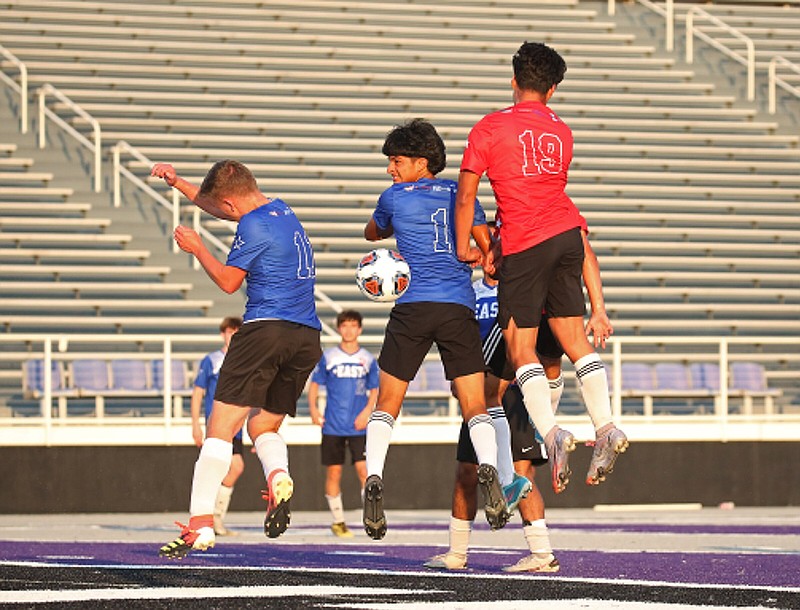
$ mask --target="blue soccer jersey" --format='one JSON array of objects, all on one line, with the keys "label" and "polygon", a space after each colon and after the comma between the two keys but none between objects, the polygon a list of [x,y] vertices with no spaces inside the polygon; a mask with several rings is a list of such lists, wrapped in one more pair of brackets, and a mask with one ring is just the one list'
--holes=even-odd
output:
[{"label": "blue soccer jersey", "polygon": [[[373,217],[377,226],[382,229],[393,226],[398,249],[411,268],[411,281],[407,292],[398,299],[397,303],[426,302],[448,302],[462,304],[473,309],[475,299],[471,284],[471,267],[456,258],[453,219],[455,207],[456,181],[441,179],[422,179],[412,183],[398,183],[385,190],[380,197]],[[485,214],[476,199],[473,225],[486,224]]]},{"label": "blue soccer jersey", "polygon": [[[219,376],[219,372],[223,362],[225,353],[221,350],[217,350],[208,354],[201,360],[193,386],[202,388],[205,392],[203,400],[204,411],[206,422],[211,415],[216,388]],[[237,438],[243,438],[241,429],[236,435]]]},{"label": "blue soccer jersey", "polygon": [[301,324],[320,330],[321,325],[316,313],[314,294],[315,280],[315,266],[313,252],[308,236],[291,208],[279,198],[270,201],[241,217],[226,264],[247,271],[247,302],[243,319],[245,323],[257,320],[284,320]]},{"label": "blue soccer jersey", "polygon": [[357,416],[367,405],[369,391],[378,387],[379,382],[377,361],[371,353],[363,348],[352,354],[347,353],[338,346],[325,350],[321,360],[312,373],[311,380],[327,389],[327,398],[322,433],[326,435],[339,436],[350,436],[366,434],[366,430],[356,430],[354,423]]},{"label": "blue soccer jersey", "polygon": [[476,300],[475,309],[476,317],[479,324],[481,339],[484,340],[496,322],[498,311],[497,285],[489,286],[483,279],[475,280],[472,285]]}]

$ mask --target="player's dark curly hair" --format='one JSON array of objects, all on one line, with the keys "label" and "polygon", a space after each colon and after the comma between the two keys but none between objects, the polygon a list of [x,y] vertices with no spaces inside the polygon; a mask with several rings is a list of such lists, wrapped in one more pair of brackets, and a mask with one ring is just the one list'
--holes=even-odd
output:
[{"label": "player's dark curly hair", "polygon": [[525,41],[513,57],[512,61],[515,79],[519,88],[523,90],[535,91],[543,95],[547,93],[553,85],[559,84],[563,79],[567,68],[564,59],[553,49],[544,44]]},{"label": "player's dark curly hair", "polygon": [[418,118],[396,127],[387,135],[382,150],[383,154],[387,156],[404,156],[414,158],[425,158],[428,162],[428,170],[435,175],[441,172],[446,166],[446,157],[445,146],[443,141],[431,123]]}]

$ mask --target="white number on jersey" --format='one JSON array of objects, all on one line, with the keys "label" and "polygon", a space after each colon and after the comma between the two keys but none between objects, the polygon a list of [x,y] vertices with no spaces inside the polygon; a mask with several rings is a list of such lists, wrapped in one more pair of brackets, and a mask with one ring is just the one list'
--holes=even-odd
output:
[{"label": "white number on jersey", "polygon": [[297,249],[298,259],[297,275],[298,279],[310,279],[315,278],[315,267],[313,255],[313,250],[308,236],[304,233],[298,231],[294,233],[294,243]]},{"label": "white number on jersey", "polygon": [[542,133],[536,136],[532,130],[526,130],[517,137],[523,148],[523,163],[522,168],[524,176],[532,176],[544,173],[551,174],[558,174],[562,169],[562,156],[563,146],[561,140],[557,135],[550,133]]},{"label": "white number on jersey", "polygon": [[438,208],[430,217],[434,227],[435,235],[433,247],[435,252],[452,252],[452,246],[449,237],[448,209],[444,208]]}]

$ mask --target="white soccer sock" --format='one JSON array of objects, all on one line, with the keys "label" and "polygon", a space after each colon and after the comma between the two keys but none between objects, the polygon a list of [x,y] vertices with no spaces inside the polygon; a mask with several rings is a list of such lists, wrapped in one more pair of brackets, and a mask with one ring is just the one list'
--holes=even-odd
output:
[{"label": "white soccer sock", "polygon": [[262,465],[266,481],[268,481],[271,472],[280,469],[289,472],[288,463],[288,450],[284,440],[278,433],[272,432],[267,432],[260,435],[254,440],[254,446],[258,457]]},{"label": "white soccer sock", "polygon": [[564,389],[564,383],[563,376],[560,372],[556,379],[548,379],[548,383],[550,390],[550,401],[552,410],[555,415]]},{"label": "white soccer sock", "polygon": [[607,375],[599,354],[592,352],[574,362],[577,377],[580,383],[581,393],[588,412],[596,430],[613,422],[612,417]]},{"label": "white soccer sock", "polygon": [[389,413],[383,411],[375,410],[371,415],[366,428],[366,458],[367,476],[376,475],[382,477],[386,458],[391,439],[392,432],[395,420]]},{"label": "white soccer sock", "polygon": [[334,496],[325,495],[326,499],[333,518],[333,523],[341,523],[345,522],[343,504],[341,494]]},{"label": "white soccer sock", "polygon": [[230,467],[232,459],[232,443],[213,437],[205,440],[195,463],[190,502],[190,516],[213,515],[217,496],[220,486]]},{"label": "white soccer sock", "polygon": [[215,506],[214,515],[222,519],[226,516],[233,492],[233,487],[229,487],[221,484],[218,490]]},{"label": "white soccer sock", "polygon": [[466,557],[470,539],[473,522],[459,519],[455,517],[451,516],[449,531],[449,553]]},{"label": "white soccer sock", "polygon": [[505,486],[510,484],[513,480],[514,471],[511,447],[511,435],[509,425],[504,411],[502,407],[488,407],[487,411],[491,417],[491,421],[495,431],[497,447],[497,465],[498,473],[501,485]]},{"label": "white soccer sock", "polygon": [[495,434],[495,429],[492,423],[492,418],[487,414],[480,414],[472,417],[467,423],[470,436],[479,464],[487,464],[497,468],[498,458],[498,446]]},{"label": "white soccer sock", "polygon": [[552,549],[546,524],[544,519],[538,519],[523,527],[524,535],[530,551],[533,554],[543,554],[552,553]]},{"label": "white soccer sock", "polygon": [[557,425],[551,406],[548,381],[545,375],[543,365],[536,363],[530,363],[517,368],[516,375],[518,384],[522,392],[526,409],[532,422],[543,438],[547,438],[548,433]]}]

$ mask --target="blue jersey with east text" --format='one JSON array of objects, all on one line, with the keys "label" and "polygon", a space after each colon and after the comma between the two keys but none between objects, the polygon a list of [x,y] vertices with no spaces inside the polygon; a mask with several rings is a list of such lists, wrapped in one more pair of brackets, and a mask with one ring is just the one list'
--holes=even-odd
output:
[{"label": "blue jersey with east text", "polygon": [[240,219],[226,264],[247,271],[247,302],[243,318],[245,323],[257,320],[284,320],[308,326],[320,330],[321,326],[316,313],[314,294],[315,280],[315,267],[313,251],[308,236],[291,208],[280,199],[274,199],[245,215]]},{"label": "blue jersey with east text", "polygon": [[475,312],[479,325],[481,339],[484,340],[496,322],[498,311],[497,285],[489,286],[483,279],[475,280],[472,285],[476,300],[475,307]]},{"label": "blue jersey with east text", "polygon": [[337,436],[349,436],[366,434],[366,429],[356,430],[354,423],[357,416],[367,405],[369,391],[378,387],[378,367],[376,359],[370,352],[363,348],[350,355],[337,346],[325,350],[321,359],[311,375],[311,381],[325,387],[327,391],[327,397],[322,434]]},{"label": "blue jersey with east text", "polygon": [[[195,376],[194,386],[202,388],[205,392],[203,400],[205,419],[207,421],[211,414],[213,405],[214,397],[219,376],[219,372],[225,356],[224,352],[220,349],[210,353],[201,360],[196,377]],[[242,438],[242,431],[239,430],[235,437]]]},{"label": "blue jersey with east text", "polygon": [[[453,221],[457,185],[453,180],[437,179],[421,179],[412,183],[398,183],[385,190],[380,197],[373,217],[377,226],[381,229],[393,227],[398,249],[409,265],[411,272],[411,280],[407,292],[398,299],[397,303],[426,302],[446,302],[462,304],[470,308],[474,308],[474,295],[471,285],[472,270],[469,265],[458,260],[455,253],[455,241]],[[486,224],[486,219],[483,210],[476,199],[473,225]]]}]

